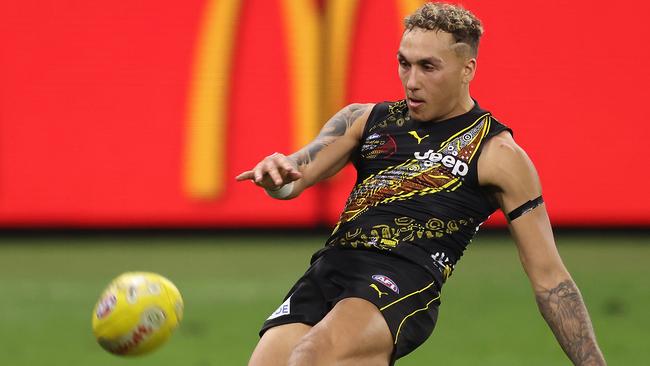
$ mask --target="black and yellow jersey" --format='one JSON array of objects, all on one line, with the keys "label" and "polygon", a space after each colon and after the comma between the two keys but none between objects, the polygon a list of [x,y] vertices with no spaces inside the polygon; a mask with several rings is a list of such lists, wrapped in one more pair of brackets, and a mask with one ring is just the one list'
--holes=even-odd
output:
[{"label": "black and yellow jersey", "polygon": [[441,284],[447,279],[479,227],[497,208],[488,198],[478,183],[477,163],[480,152],[486,140],[505,130],[510,130],[476,104],[469,112],[443,121],[435,122],[422,122],[410,118],[406,101],[378,103],[369,115],[359,147],[352,158],[357,171],[357,180],[338,222],[327,242],[325,250],[330,247],[340,247],[380,251],[412,261],[431,271]]}]

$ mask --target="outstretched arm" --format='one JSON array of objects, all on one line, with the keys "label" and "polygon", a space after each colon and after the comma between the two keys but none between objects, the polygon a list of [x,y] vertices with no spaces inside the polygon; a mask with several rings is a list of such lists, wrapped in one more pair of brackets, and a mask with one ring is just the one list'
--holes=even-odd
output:
[{"label": "outstretched arm", "polygon": [[[290,159],[294,161],[297,166],[305,166],[314,161],[319,152],[336,141],[347,133],[357,121],[360,117],[369,112],[373,105],[369,104],[350,104],[338,112],[325,124],[316,138],[311,142],[300,150],[289,156]],[[365,119],[358,124],[365,125]],[[361,128],[361,133],[363,130],[363,126],[356,126]],[[362,136],[354,136],[359,138]]]},{"label": "outstretched arm", "polygon": [[289,199],[296,197],[306,188],[336,173],[348,162],[353,151],[358,146],[366,121],[374,104],[350,104],[338,112],[325,124],[317,137],[307,145],[298,151],[288,156],[278,153],[267,156],[252,169],[244,172],[235,178],[239,181],[250,180],[271,192],[290,188],[278,198]]},{"label": "outstretched arm", "polygon": [[[509,222],[509,228],[517,245],[520,259],[532,285],[540,312],[548,324],[563,350],[575,365],[606,365],[604,358],[598,346],[590,318],[580,292],[561,260],[554,241],[551,225],[543,203]],[[495,192],[495,197],[504,213],[510,213],[526,202],[541,196],[541,186],[533,164],[525,153],[514,141],[509,133],[505,132],[488,141],[479,160],[479,179],[482,185],[490,186]]]}]

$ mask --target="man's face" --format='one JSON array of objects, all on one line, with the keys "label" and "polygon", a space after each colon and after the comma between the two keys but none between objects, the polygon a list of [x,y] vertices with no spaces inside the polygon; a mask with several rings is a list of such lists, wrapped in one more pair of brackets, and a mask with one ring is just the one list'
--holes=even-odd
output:
[{"label": "man's face", "polygon": [[[473,76],[475,67],[475,59],[469,56],[469,46],[462,44],[456,44],[451,34],[446,32],[426,30],[415,28],[404,33],[400,45],[398,56],[400,78],[405,91],[409,110],[412,118],[423,121],[434,120],[443,120],[457,113],[462,96],[468,91],[468,85]],[[467,49],[457,49],[463,46]]]}]

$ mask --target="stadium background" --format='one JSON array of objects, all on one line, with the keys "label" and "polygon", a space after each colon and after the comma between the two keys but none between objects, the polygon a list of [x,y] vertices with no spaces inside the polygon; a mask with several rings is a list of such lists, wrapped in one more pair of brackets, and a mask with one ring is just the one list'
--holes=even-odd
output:
[{"label": "stadium background", "polygon": [[[314,136],[327,116],[349,102],[376,102],[401,98],[395,56],[401,30],[400,19],[422,1],[412,0],[215,0],[107,2],[8,0],[0,1],[0,294],[0,363],[11,365],[123,364],[95,347],[89,332],[90,309],[108,279],[125,270],[144,269],[164,273],[176,281],[188,301],[187,322],[169,346],[137,364],[242,365],[255,342],[255,330],[304,268],[310,253],[322,244],[324,229],[335,222],[355,175],[350,169],[291,202],[272,201],[250,183],[235,183],[234,176],[273,151],[291,152]],[[648,117],[643,113],[650,77],[645,64],[650,52],[643,44],[650,34],[645,25],[645,3],[635,0],[622,5],[575,1],[502,1],[462,1],[485,22],[486,33],[480,48],[479,69],[471,95],[515,131],[515,137],[534,160],[541,175],[549,213],[556,228],[571,230],[558,237],[559,246],[589,305],[604,350],[612,364],[646,364],[649,354],[644,344],[650,319],[644,312],[650,304],[648,228],[650,224],[646,144]],[[509,239],[502,235],[503,216],[496,213],[487,225],[497,231],[479,237],[450,283],[440,325],[429,343],[401,364],[419,365],[436,360],[449,365],[486,364],[567,364],[538,314]]]}]

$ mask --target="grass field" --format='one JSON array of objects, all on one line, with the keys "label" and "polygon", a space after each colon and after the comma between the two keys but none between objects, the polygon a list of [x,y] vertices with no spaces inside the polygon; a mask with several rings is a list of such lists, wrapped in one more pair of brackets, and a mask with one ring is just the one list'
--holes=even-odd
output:
[{"label": "grass field", "polygon": [[[141,366],[185,365],[192,366],[245,365],[255,343],[260,324],[280,303],[287,290],[306,268],[310,254],[322,245],[323,237],[272,236],[267,238],[232,236],[165,238],[159,235],[150,237],[2,238],[0,246],[0,366],[62,365],[118,365]],[[444,289],[438,325],[432,337],[419,350],[396,363],[401,366],[430,365],[569,365],[567,360],[538,313],[528,282],[519,265],[514,247],[507,237],[477,237]],[[601,345],[610,365],[649,365],[650,358],[650,237],[579,236],[558,237],[561,253],[586,299]],[[162,273],[173,280],[184,295],[186,308],[184,323],[168,344],[156,353],[136,359],[124,359],[107,354],[95,343],[90,330],[91,311],[99,294],[112,278],[122,271],[144,270]]]}]

